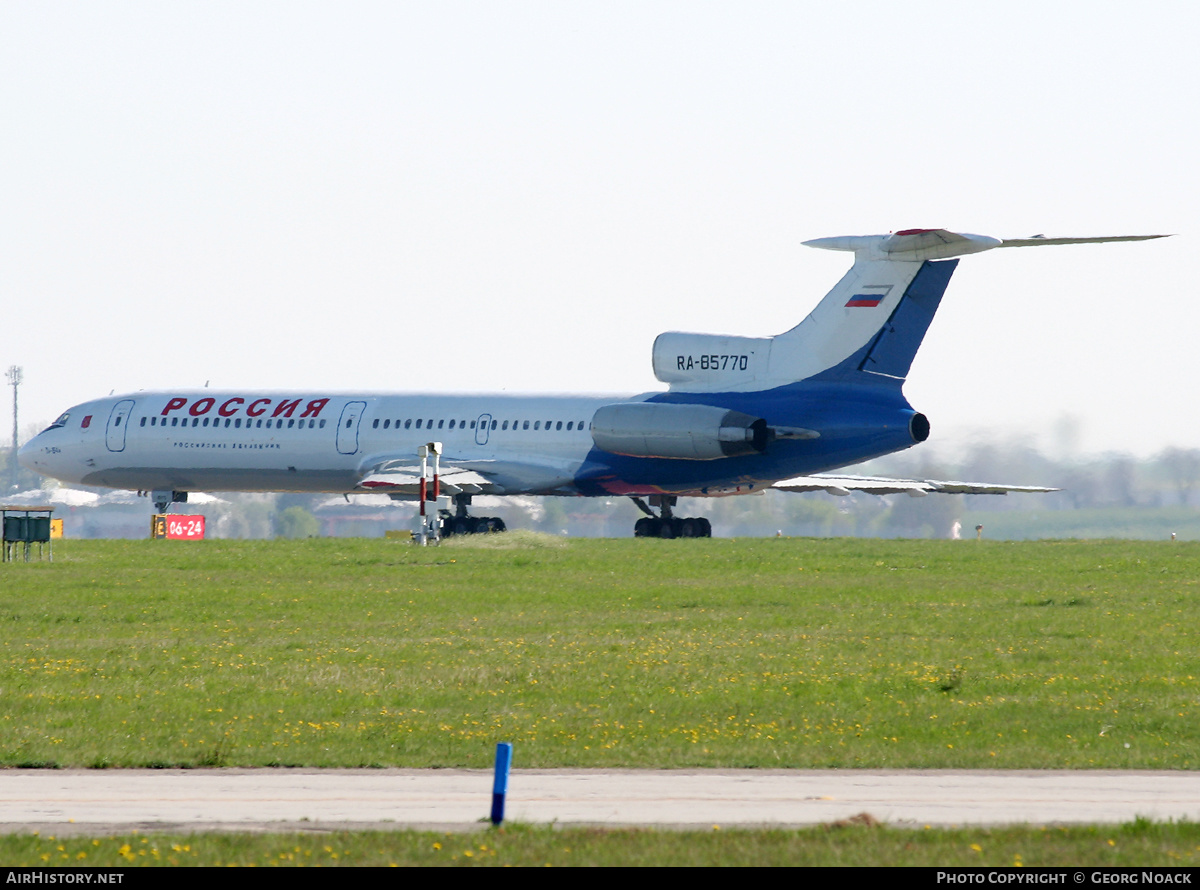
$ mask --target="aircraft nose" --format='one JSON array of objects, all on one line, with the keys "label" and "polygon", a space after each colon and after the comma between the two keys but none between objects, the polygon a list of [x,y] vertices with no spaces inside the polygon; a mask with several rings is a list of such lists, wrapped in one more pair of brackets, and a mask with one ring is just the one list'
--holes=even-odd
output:
[{"label": "aircraft nose", "polygon": [[18,449],[17,460],[22,467],[42,475],[50,475],[54,456],[61,453],[61,449],[50,442],[46,432],[42,432],[31,439]]},{"label": "aircraft nose", "polygon": [[41,433],[23,445],[18,449],[17,456],[18,463],[24,468],[32,470],[36,470],[37,466],[36,456],[40,450],[41,446],[39,442],[41,438]]}]

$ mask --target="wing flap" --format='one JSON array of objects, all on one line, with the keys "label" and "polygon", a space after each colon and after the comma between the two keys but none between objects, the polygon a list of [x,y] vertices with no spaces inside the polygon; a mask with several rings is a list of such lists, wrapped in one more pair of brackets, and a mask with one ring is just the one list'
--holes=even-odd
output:
[{"label": "wing flap", "polygon": [[905,493],[915,496],[922,496],[929,493],[960,494],[1046,493],[1060,490],[1055,488],[987,483],[930,480],[909,480],[861,476],[817,475],[796,477],[774,483],[772,488],[785,491],[800,492],[822,491],[842,497],[856,490],[877,495]]},{"label": "wing flap", "polygon": [[[549,494],[570,493],[579,461],[558,461],[550,459],[538,461],[520,461],[466,458],[462,456],[445,455],[440,459],[439,482],[442,495],[471,494],[497,495],[516,494]],[[420,461],[409,455],[393,454],[372,455],[359,466],[362,477],[355,487],[359,490],[418,497],[420,483]]]},{"label": "wing flap", "polygon": [[[357,488],[366,491],[389,494],[419,496],[420,492],[420,473],[396,472],[376,472],[368,475],[358,482]],[[472,471],[452,468],[446,472],[439,474],[439,485],[441,493],[446,495],[482,493],[489,484],[487,478]]]}]

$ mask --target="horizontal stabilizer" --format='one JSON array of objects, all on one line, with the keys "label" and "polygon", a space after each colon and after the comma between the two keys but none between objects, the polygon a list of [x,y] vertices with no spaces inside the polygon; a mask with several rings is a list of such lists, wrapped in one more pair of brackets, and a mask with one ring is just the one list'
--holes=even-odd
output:
[{"label": "horizontal stabilizer", "polygon": [[824,249],[852,251],[866,258],[897,261],[919,261],[943,259],[981,252],[999,247],[1015,247],[1152,240],[1170,235],[1131,235],[1080,237],[1049,237],[1038,235],[1026,238],[1000,239],[989,236],[953,232],[943,229],[908,229],[886,235],[826,237],[802,242],[806,246]]},{"label": "horizontal stabilizer", "polygon": [[1085,237],[1059,237],[1049,238],[1043,235],[1037,235],[1022,239],[1003,239],[998,246],[1003,247],[1013,247],[1094,243],[1150,240],[1172,236],[1168,235],[1132,235]]},{"label": "horizontal stabilizer", "polygon": [[803,242],[805,246],[824,249],[852,251],[862,253],[871,258],[898,261],[919,261],[943,259],[984,251],[1000,246],[1002,242],[998,239],[987,236],[951,232],[944,229],[909,229],[887,235],[861,236],[846,236],[816,239]]},{"label": "horizontal stabilizer", "polygon": [[847,495],[856,490],[877,495],[907,493],[913,496],[922,496],[929,493],[966,494],[1046,493],[1060,490],[1044,487],[932,480],[908,480],[877,477],[816,474],[788,479],[774,483],[773,488],[786,491],[801,492],[822,491],[836,495]]}]

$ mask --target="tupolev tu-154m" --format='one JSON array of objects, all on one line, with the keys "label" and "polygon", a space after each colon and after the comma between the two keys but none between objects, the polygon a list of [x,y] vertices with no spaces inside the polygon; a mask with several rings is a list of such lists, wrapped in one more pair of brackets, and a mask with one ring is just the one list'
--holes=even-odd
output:
[{"label": "tupolev tu-154m", "polygon": [[960,257],[994,248],[1143,240],[1164,236],[999,239],[938,229],[910,229],[887,235],[821,238],[806,245],[853,253],[853,266],[802,322],[785,333],[766,338],[669,332],[654,340],[652,370],[668,391],[621,396],[210,391],[141,392],[92,400],[71,408],[20,450],[19,459],[30,470],[71,483],[149,491],[159,513],[196,491],[383,492],[400,499],[417,499],[424,486],[418,448],[435,440],[441,443],[440,484],[457,509],[445,515],[444,532],[461,534],[498,528],[499,520],[470,516],[472,495],[630,496],[646,515],[634,527],[638,536],[711,536],[709,520],[674,516],[675,499],[758,493],[765,490],[894,493],[994,493],[1051,491],[1040,487],[837,475],[830,471],[911,447],[929,437],[930,421],[911,407],[901,389]]}]

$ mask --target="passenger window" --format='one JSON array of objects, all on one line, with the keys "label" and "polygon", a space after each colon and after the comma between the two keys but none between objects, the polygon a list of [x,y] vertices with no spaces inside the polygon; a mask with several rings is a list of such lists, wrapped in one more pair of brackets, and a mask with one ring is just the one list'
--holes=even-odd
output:
[{"label": "passenger window", "polygon": [[503,422],[502,426],[502,430],[507,430],[509,422],[507,420]]},{"label": "passenger window", "polygon": [[143,417],[140,420],[140,426],[143,427],[147,424],[146,423],[147,418]]},{"label": "passenger window", "polygon": [[379,419],[377,418],[373,420],[372,428],[373,427],[374,429],[378,429],[379,425]]},{"label": "passenger window", "polygon": [[536,431],[540,429],[540,421],[535,421],[534,424],[534,430]]},{"label": "passenger window", "polygon": [[573,422],[567,422],[567,424],[566,428],[568,431],[572,430],[573,424]]},{"label": "passenger window", "polygon": [[406,419],[404,422],[404,428],[406,429],[410,429],[412,421],[411,419]]},{"label": "passenger window", "polygon": [[386,419],[385,421],[384,419],[383,427],[385,430],[389,428],[391,423],[390,419]]},{"label": "passenger window", "polygon": [[319,428],[325,428],[326,424],[326,420],[322,418],[319,422]]},{"label": "passenger window", "polygon": [[202,426],[207,427],[209,424],[209,419],[208,417],[204,417],[202,422]]},{"label": "passenger window", "polygon": [[475,429],[477,421],[472,420],[470,424],[470,429]]},{"label": "passenger window", "polygon": [[455,421],[456,420],[452,419],[449,422],[448,429],[454,429],[455,427]]},{"label": "passenger window", "polygon": [[497,428],[497,421],[492,419],[490,429],[494,432]]},{"label": "passenger window", "polygon": [[444,419],[439,419],[437,428],[439,429],[443,429],[445,421]]},{"label": "passenger window", "polygon": [[236,418],[234,422],[234,427],[236,428],[240,428],[242,424],[242,420],[240,418]]},{"label": "passenger window", "polygon": [[562,430],[563,426],[563,422],[562,421],[558,421],[556,425],[556,431],[561,430]]},{"label": "passenger window", "polygon": [[416,422],[416,428],[421,430],[422,426],[422,419],[417,419]]},{"label": "passenger window", "polygon": [[529,430],[530,426],[530,422],[526,419],[523,423],[522,429],[525,430]]}]

